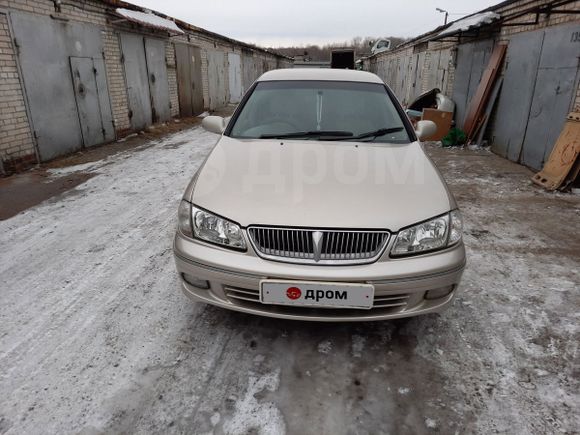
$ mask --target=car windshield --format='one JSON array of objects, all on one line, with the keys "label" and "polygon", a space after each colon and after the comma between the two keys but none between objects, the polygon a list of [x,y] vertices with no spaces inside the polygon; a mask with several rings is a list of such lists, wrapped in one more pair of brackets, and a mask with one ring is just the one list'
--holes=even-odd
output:
[{"label": "car windshield", "polygon": [[320,140],[353,140],[395,143],[409,143],[410,139],[402,119],[384,85],[376,83],[327,81],[267,81],[258,83],[240,111],[229,134],[233,138],[286,138]]}]

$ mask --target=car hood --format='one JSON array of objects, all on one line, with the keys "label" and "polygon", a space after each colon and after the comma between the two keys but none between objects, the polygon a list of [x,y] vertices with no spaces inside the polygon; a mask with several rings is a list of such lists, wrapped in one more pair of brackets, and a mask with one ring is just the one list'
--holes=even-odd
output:
[{"label": "car hood", "polygon": [[362,228],[385,229],[393,231],[449,211],[455,205],[441,176],[419,143],[402,144],[363,143],[305,140],[241,140],[222,136],[198,174],[194,188],[185,196],[197,206],[232,220],[245,227],[254,224],[300,227]]}]

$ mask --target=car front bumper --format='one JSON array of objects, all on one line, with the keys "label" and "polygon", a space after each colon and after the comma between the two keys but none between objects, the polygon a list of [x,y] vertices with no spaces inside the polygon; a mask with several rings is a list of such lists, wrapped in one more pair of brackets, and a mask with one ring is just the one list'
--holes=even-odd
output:
[{"label": "car front bumper", "polygon": [[[391,259],[363,265],[337,266],[320,266],[293,264],[266,260],[258,257],[249,246],[247,253],[231,251],[186,238],[178,233],[174,241],[175,260],[183,291],[191,299],[246,313],[286,319],[317,321],[367,321],[399,318],[444,311],[449,307],[457,293],[466,260],[463,243],[440,252],[400,259]],[[317,308],[261,304],[260,299],[260,282],[266,279],[297,281],[344,282],[372,284],[376,290],[372,309]],[[185,281],[184,274],[209,283],[209,289],[199,288]],[[437,299],[426,299],[427,292],[447,288],[449,293]]]}]

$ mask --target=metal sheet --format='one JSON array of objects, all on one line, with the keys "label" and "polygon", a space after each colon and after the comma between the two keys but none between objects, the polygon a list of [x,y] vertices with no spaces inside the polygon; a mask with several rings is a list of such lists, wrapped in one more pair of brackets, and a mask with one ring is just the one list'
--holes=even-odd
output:
[{"label": "metal sheet", "polygon": [[246,92],[251,86],[254,82],[256,78],[256,74],[253,53],[249,52],[250,53],[243,53],[242,58],[242,79],[243,91]]},{"label": "metal sheet", "polygon": [[522,151],[521,163],[538,170],[542,168],[545,158],[550,152],[557,137],[563,126],[575,89],[576,68],[545,68],[538,71],[532,105]]},{"label": "metal sheet", "polygon": [[225,53],[220,51],[208,51],[208,67],[209,89],[209,107],[211,111],[226,106],[228,102],[227,93],[227,87],[225,59]]},{"label": "metal sheet", "polygon": [[203,112],[203,89],[201,75],[201,50],[197,47],[185,44],[175,44],[179,103],[181,116],[190,116],[199,114]]},{"label": "metal sheet", "polygon": [[152,114],[147,65],[145,55],[143,37],[140,35],[128,33],[123,33],[121,36],[121,44],[124,62],[125,79],[127,88],[130,121],[132,129],[137,130],[141,130],[152,123]]},{"label": "metal sheet", "polygon": [[153,122],[161,122],[169,120],[171,116],[171,109],[165,50],[166,41],[159,39],[145,38],[145,54],[146,58],[152,109],[152,118]]},{"label": "metal sheet", "polygon": [[[102,143],[108,140],[112,139],[111,129],[106,130],[101,113],[101,102],[99,96],[99,91],[97,81],[97,72],[93,59],[89,58],[70,57],[70,66],[73,79],[74,90],[83,140],[84,146],[91,146]],[[108,105],[108,97],[106,103]]]},{"label": "metal sheet", "polygon": [[191,68],[192,86],[193,92],[192,97],[193,103],[193,114],[196,115],[202,113],[204,109],[202,74],[202,64],[201,49],[198,47],[190,46],[189,50],[191,62]]},{"label": "metal sheet", "polygon": [[536,80],[528,124],[522,150],[521,163],[538,170],[542,168],[554,145],[564,125],[566,117],[572,106],[577,87],[579,71],[578,60],[580,56],[580,44],[573,35],[577,30],[577,24],[554,27],[546,29],[543,43],[538,72]]},{"label": "metal sheet", "polygon": [[242,81],[241,60],[240,55],[236,53],[228,53],[229,72],[229,85],[230,103],[237,103],[241,100],[242,94]]},{"label": "metal sheet", "polygon": [[457,127],[462,128],[469,101],[475,92],[486,66],[494,44],[494,40],[487,39],[473,43],[462,44],[458,46],[457,57],[457,63],[453,87],[453,99],[456,105],[455,119]]},{"label": "metal sheet", "polygon": [[492,147],[495,152],[514,161],[518,161],[523,143],[531,104],[539,60],[544,32],[542,31],[520,33],[510,37],[505,65],[504,79],[501,92],[499,97],[492,139]]},{"label": "metal sheet", "polygon": [[424,86],[424,76],[425,72],[424,67],[425,62],[426,52],[422,52],[418,54],[417,63],[415,74],[415,80],[413,88],[413,92],[409,100],[410,102],[423,92],[427,90]]},{"label": "metal sheet", "polygon": [[451,53],[450,49],[432,51],[431,56],[424,83],[424,92],[436,88],[440,89],[444,94],[446,93],[448,77],[446,73],[449,67],[449,64]]},{"label": "metal sheet", "polygon": [[108,90],[108,85],[105,66],[104,59],[100,58],[93,58],[93,64],[95,71],[95,78],[97,85],[101,122],[104,132],[105,141],[109,141],[115,139],[115,129],[114,120],[112,112],[110,98]]},{"label": "metal sheet", "polygon": [[193,115],[193,84],[191,78],[191,63],[189,55],[189,46],[186,44],[181,44],[177,43],[174,44],[176,63],[178,93],[178,97],[180,110],[180,115],[185,117]]},{"label": "metal sheet", "polygon": [[483,115],[495,82],[503,66],[503,60],[508,46],[504,43],[496,45],[491,56],[488,61],[484,72],[479,80],[476,90],[469,99],[467,111],[465,116],[463,129],[470,143],[475,137],[478,129],[481,125]]},{"label": "metal sheet", "polygon": [[[16,42],[19,48],[19,57],[28,105],[36,138],[40,159],[44,161],[80,149],[83,143],[69,60],[70,56],[102,59],[103,45],[99,28],[91,25],[52,20],[48,18],[31,14],[10,12],[10,17]],[[102,93],[108,93],[105,82]]]}]

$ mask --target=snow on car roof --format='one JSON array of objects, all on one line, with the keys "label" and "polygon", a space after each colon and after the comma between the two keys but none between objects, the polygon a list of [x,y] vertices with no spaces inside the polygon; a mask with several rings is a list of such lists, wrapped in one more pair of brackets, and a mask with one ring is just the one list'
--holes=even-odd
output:
[{"label": "snow on car roof", "polygon": [[336,81],[353,81],[357,82],[384,83],[377,75],[364,71],[340,69],[329,69],[297,68],[295,69],[280,69],[269,71],[263,74],[257,81],[274,81],[297,80],[313,80]]}]

